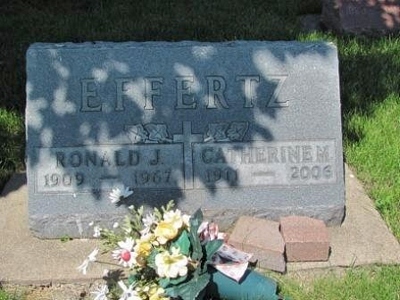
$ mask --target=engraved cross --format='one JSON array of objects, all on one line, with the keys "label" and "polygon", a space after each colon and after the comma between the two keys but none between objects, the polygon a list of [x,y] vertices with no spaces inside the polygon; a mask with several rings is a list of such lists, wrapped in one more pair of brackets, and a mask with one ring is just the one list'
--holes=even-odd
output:
[{"label": "engraved cross", "polygon": [[203,134],[192,134],[192,125],[191,121],[184,121],[182,124],[182,134],[173,134],[173,143],[183,143],[184,168],[184,173],[185,189],[193,189],[194,184],[193,155],[192,143],[197,142],[203,142]]}]

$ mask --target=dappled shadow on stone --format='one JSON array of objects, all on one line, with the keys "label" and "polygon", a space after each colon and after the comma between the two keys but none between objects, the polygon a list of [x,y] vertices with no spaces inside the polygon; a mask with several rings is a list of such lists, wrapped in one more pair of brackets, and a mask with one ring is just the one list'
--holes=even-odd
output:
[{"label": "dappled shadow on stone", "polygon": [[[248,42],[202,43],[192,42],[104,43],[78,44],[35,44],[27,51],[27,100],[28,180],[31,216],[37,216],[46,211],[47,215],[80,216],[74,221],[80,236],[85,235],[90,218],[95,215],[124,213],[123,206],[135,205],[157,206],[173,199],[183,210],[192,211],[200,207],[224,214],[227,206],[231,209],[229,214],[243,206],[243,198],[248,204],[248,213],[268,214],[265,207],[281,203],[286,190],[279,187],[295,183],[301,185],[302,194],[309,196],[309,183],[301,180],[297,173],[315,182],[333,183],[340,172],[330,166],[314,166],[311,179],[311,167],[297,168],[290,177],[285,164],[306,162],[327,163],[340,153],[341,141],[335,146],[332,139],[340,136],[340,129],[331,140],[324,140],[334,124],[341,123],[336,115],[326,116],[316,132],[312,118],[302,118],[323,101],[325,108],[338,108],[337,66],[336,49],[331,45],[323,43]],[[115,208],[108,199],[111,188],[132,188],[135,194]],[[332,87],[322,86],[316,79],[324,76],[333,83]],[[307,84],[312,77],[315,94],[308,96],[310,88]],[[34,225],[40,218],[32,218]],[[107,222],[116,220],[111,216]],[[327,101],[332,96],[336,101]]]}]

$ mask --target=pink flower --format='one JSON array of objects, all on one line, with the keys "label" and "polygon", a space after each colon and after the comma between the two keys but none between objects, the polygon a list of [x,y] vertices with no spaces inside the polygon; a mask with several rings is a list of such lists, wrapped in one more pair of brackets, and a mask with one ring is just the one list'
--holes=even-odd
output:
[{"label": "pink flower", "polygon": [[123,265],[125,267],[132,267],[133,264],[136,264],[136,259],[137,255],[136,253],[132,251],[135,243],[133,239],[131,238],[127,238],[125,239],[127,240],[118,242],[119,249],[114,250],[112,253],[112,257],[115,259],[119,260],[119,264]]},{"label": "pink flower", "polygon": [[219,231],[218,224],[217,224],[213,222],[203,222],[200,226],[198,230],[198,232],[201,242],[204,243],[217,239],[224,239],[224,234],[220,233]]}]

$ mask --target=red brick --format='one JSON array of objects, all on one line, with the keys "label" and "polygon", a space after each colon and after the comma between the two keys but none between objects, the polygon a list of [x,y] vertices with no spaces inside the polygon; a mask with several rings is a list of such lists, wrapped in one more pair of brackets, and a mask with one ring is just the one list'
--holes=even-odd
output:
[{"label": "red brick", "polygon": [[284,256],[284,242],[279,230],[279,223],[263,219],[246,216],[241,216],[237,222],[232,233],[229,238],[228,243],[239,249],[249,253],[253,253],[253,257],[252,260],[257,260],[257,267],[274,270],[280,272],[285,272],[286,266]]},{"label": "red brick", "polygon": [[320,220],[299,216],[290,216],[288,217],[284,217],[280,219],[280,229],[286,245],[286,257],[288,262],[322,261],[327,261],[329,257],[330,241],[328,230],[324,222]]}]

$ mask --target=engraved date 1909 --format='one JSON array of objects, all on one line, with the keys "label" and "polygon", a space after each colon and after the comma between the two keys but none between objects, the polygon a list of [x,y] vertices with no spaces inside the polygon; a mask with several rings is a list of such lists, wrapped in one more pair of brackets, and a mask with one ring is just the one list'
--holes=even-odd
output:
[{"label": "engraved date 1909", "polygon": [[84,177],[83,173],[78,172],[73,174],[67,173],[56,173],[46,174],[44,177],[44,186],[47,187],[59,187],[64,186],[62,187],[78,186],[83,184],[84,182]]}]

